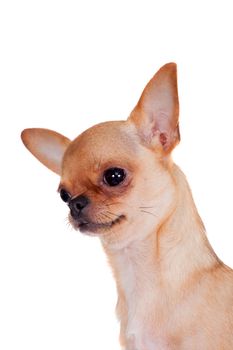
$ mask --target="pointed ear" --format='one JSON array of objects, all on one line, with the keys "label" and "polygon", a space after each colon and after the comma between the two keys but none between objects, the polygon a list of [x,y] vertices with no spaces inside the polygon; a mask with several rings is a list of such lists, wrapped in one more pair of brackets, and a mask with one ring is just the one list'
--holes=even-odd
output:
[{"label": "pointed ear", "polygon": [[61,168],[63,156],[70,142],[70,140],[64,136],[54,131],[46,129],[36,128],[26,129],[22,131],[21,137],[24,144],[29,151],[42,163],[51,170],[56,173],[60,175],[61,173]]},{"label": "pointed ear", "polygon": [[179,111],[179,107],[177,83],[177,71],[175,63],[168,63],[161,68],[147,84],[135,108],[132,112],[129,118],[136,126],[138,130],[138,133],[144,143],[148,146],[154,148],[159,144],[160,148],[166,153],[170,152],[180,140],[178,121]]}]

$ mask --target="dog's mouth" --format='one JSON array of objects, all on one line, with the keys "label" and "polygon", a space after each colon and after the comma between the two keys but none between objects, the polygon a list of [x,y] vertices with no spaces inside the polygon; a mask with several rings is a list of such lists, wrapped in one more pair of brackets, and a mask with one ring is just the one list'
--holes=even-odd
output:
[{"label": "dog's mouth", "polygon": [[93,222],[89,220],[80,217],[80,218],[75,219],[70,215],[69,219],[73,227],[83,233],[95,233],[93,234],[103,233],[111,229],[115,226],[120,224],[120,223],[126,219],[125,215],[120,215],[115,219],[111,221],[103,222]]}]

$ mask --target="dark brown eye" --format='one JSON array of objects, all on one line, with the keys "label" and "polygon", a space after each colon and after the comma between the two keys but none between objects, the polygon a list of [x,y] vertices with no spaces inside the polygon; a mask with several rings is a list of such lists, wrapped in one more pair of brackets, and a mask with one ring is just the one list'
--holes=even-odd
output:
[{"label": "dark brown eye", "polygon": [[71,196],[66,190],[62,189],[60,191],[60,196],[62,200],[66,203],[70,200]]},{"label": "dark brown eye", "polygon": [[108,185],[109,186],[117,186],[124,181],[125,177],[126,177],[126,173],[124,169],[115,167],[114,168],[110,168],[105,171],[103,177],[104,183]]}]

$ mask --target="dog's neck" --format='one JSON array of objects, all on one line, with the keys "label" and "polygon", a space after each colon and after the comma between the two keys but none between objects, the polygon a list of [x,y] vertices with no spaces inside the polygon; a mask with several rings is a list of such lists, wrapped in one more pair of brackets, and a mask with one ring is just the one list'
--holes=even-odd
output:
[{"label": "dog's neck", "polygon": [[215,267],[219,262],[206,237],[205,230],[194,203],[190,189],[185,177],[178,167],[173,165],[173,175],[178,191],[178,198],[176,208],[165,222],[154,232],[142,241],[136,241],[130,244],[126,247],[118,250],[105,247],[108,256],[115,275],[119,294],[124,296],[126,300],[130,300],[132,293],[142,297],[144,291],[148,295],[152,290],[152,294],[165,292],[166,294],[173,293],[180,293],[180,291],[195,280],[198,275]]}]

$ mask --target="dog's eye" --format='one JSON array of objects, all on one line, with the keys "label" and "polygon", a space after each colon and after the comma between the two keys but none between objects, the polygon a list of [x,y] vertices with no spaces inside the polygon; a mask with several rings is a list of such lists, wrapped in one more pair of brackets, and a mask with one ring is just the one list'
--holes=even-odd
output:
[{"label": "dog's eye", "polygon": [[104,183],[110,186],[116,186],[120,184],[125,179],[126,175],[125,170],[121,168],[116,168],[116,167],[114,168],[110,168],[105,171],[103,177]]},{"label": "dog's eye", "polygon": [[71,197],[71,196],[66,190],[62,189],[60,191],[60,196],[63,201],[67,203]]}]

